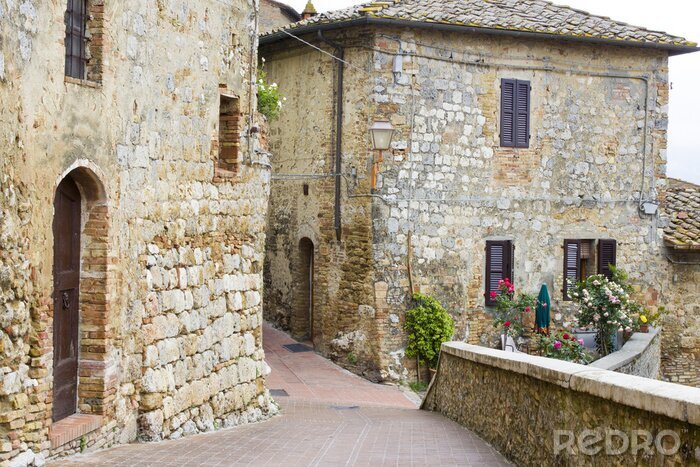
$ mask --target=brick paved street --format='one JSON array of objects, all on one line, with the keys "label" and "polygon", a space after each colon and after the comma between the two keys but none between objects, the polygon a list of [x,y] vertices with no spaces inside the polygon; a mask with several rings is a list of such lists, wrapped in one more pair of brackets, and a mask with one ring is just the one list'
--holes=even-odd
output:
[{"label": "brick paved street", "polygon": [[267,381],[270,389],[286,391],[290,395],[276,398],[282,409],[282,414],[266,422],[155,444],[134,444],[73,458],[53,465],[147,466],[312,465],[459,465],[495,466],[508,464],[494,449],[469,431],[437,414],[416,410],[416,404],[395,387],[373,384],[342,369],[312,352],[292,353],[282,346],[294,342],[281,332],[265,327],[265,355],[273,371]]}]

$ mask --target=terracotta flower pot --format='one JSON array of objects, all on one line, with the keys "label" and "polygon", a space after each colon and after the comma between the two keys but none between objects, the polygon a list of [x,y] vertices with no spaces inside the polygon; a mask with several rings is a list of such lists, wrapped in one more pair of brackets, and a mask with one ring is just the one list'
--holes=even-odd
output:
[{"label": "terracotta flower pot", "polygon": [[640,332],[644,333],[648,333],[649,331],[649,325],[647,324],[642,324],[640,327]]}]

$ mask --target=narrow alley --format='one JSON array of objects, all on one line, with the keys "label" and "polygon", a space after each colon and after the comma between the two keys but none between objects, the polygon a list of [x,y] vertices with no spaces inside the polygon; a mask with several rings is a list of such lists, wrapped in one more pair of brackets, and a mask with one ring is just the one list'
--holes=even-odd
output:
[{"label": "narrow alley", "polygon": [[490,446],[468,430],[438,414],[417,410],[417,402],[396,387],[374,384],[348,372],[311,351],[293,352],[283,346],[297,343],[283,333],[267,325],[264,329],[264,344],[266,359],[272,370],[267,383],[281,409],[281,413],[269,421],[153,444],[132,444],[86,455],[80,455],[50,465],[65,466],[175,466],[284,465],[473,465],[486,466],[509,465],[507,461]]}]

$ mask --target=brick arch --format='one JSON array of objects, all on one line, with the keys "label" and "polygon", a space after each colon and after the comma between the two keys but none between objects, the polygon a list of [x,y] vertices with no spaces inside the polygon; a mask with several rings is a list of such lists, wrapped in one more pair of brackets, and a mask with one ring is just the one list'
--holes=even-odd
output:
[{"label": "brick arch", "polygon": [[[115,362],[111,354],[113,346],[110,312],[112,273],[109,267],[111,260],[111,251],[109,239],[109,205],[105,187],[94,168],[84,165],[73,165],[58,180],[57,186],[68,177],[75,183],[81,196],[79,319],[77,414],[96,416],[87,423],[92,430],[113,418],[114,412],[114,400],[117,386]],[[71,440],[65,430],[52,428],[51,439],[53,449]],[[53,311],[48,328],[53,331]]]}]

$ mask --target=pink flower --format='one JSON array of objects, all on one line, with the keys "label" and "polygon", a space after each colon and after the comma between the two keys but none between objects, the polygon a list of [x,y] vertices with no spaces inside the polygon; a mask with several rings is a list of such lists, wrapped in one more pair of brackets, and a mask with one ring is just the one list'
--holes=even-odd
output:
[{"label": "pink flower", "polygon": [[579,339],[578,342],[581,346],[584,346],[585,342],[583,339]]},{"label": "pink flower", "polygon": [[506,321],[504,324],[504,327],[509,328],[511,326],[511,322],[510,321]]},{"label": "pink flower", "polygon": [[545,303],[540,304],[545,308],[547,307],[547,304]]},{"label": "pink flower", "polygon": [[559,341],[555,341],[554,344],[554,348],[556,349],[560,349],[562,347],[562,343]]},{"label": "pink flower", "polygon": [[495,299],[497,297],[498,293],[495,291],[491,291],[490,293],[490,297],[491,299]]}]

